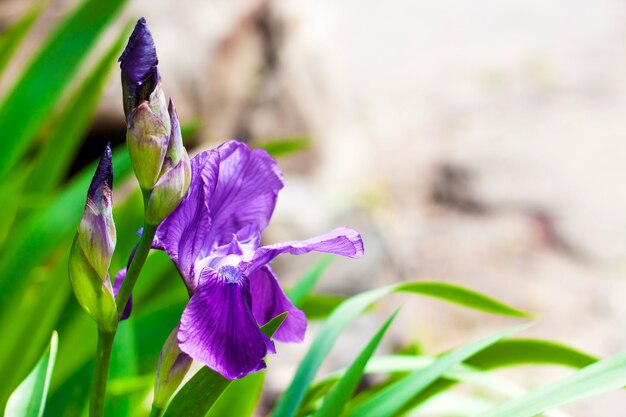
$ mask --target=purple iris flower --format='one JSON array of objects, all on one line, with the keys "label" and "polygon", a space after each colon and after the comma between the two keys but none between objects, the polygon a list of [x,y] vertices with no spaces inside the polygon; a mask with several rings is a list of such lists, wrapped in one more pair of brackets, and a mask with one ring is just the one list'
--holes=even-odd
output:
[{"label": "purple iris flower", "polygon": [[230,379],[236,379],[265,368],[264,356],[275,351],[274,343],[258,328],[284,312],[290,313],[274,336],[276,340],[287,342],[299,342],[303,340],[306,328],[305,314],[293,305],[283,291],[269,264],[278,254],[287,253],[296,255],[316,251],[357,258],[363,255],[363,245],[360,235],[350,228],[338,228],[324,235],[302,241],[290,241],[261,247],[261,234],[268,224],[276,203],[278,192],[283,186],[282,174],[275,161],[266,151],[258,149],[253,151],[245,144],[232,140],[216,149],[203,152],[191,160],[192,178],[189,192],[175,211],[161,223],[157,230],[154,247],[165,251],[176,265],[189,291],[190,299],[183,313],[178,334],[179,347],[186,354]]}]

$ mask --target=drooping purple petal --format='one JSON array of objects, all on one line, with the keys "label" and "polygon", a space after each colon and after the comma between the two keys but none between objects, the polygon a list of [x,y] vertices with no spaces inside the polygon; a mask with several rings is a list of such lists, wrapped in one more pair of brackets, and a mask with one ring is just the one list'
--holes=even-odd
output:
[{"label": "drooping purple petal", "polygon": [[261,247],[255,251],[253,258],[241,266],[244,273],[249,274],[272,261],[277,256],[283,253],[298,255],[314,251],[335,254],[351,258],[358,258],[362,256],[364,252],[363,243],[360,234],[354,230],[346,227],[342,227],[333,230],[323,235],[301,241],[289,241]]},{"label": "drooping purple petal", "polygon": [[[115,276],[114,280],[113,289],[114,297],[116,298],[119,291],[126,276],[127,268],[125,267],[119,271]],[[128,319],[132,311],[132,295],[131,295],[124,309],[120,320],[124,320]]]},{"label": "drooping purple petal", "polygon": [[208,184],[215,184],[219,161],[219,154],[214,151],[206,151],[193,158],[191,162],[192,179],[188,193],[178,206],[159,226],[156,233],[156,239],[153,245],[155,248],[164,250],[174,262],[190,290],[196,289],[196,280],[194,276],[194,264],[202,249],[211,225],[211,219],[207,204],[211,190]]},{"label": "drooping purple petal", "polygon": [[145,18],[141,17],[138,21],[129,39],[126,47],[119,59],[120,65],[123,75],[138,85],[142,84],[152,77],[158,77],[158,72],[157,68],[158,62],[155,45],[150,31],[148,28]]},{"label": "drooping purple petal", "polygon": [[[283,186],[282,174],[275,161],[266,151],[260,149],[252,150],[245,144],[237,141],[231,141],[223,144],[217,150],[220,156],[219,173],[212,193],[207,192],[212,222],[211,231],[207,237],[205,247],[208,251],[215,245],[220,246],[229,242],[233,234],[237,234],[243,230],[262,231],[268,224],[276,203],[278,192]],[[248,240],[249,237],[239,236],[240,240]]]},{"label": "drooping purple petal", "polygon": [[304,338],[307,325],[306,317],[303,312],[292,304],[283,291],[275,275],[269,266],[263,266],[249,276],[251,291],[253,302],[253,314],[260,326],[265,324],[275,317],[285,312],[289,313],[280,328],[274,334],[273,338],[282,342],[301,342]]},{"label": "drooping purple petal", "polygon": [[259,329],[251,309],[251,298],[248,280],[234,267],[228,266],[216,271],[207,267],[201,272],[198,286],[182,314],[178,336],[180,349],[196,360],[204,364],[229,379],[238,379],[248,374],[265,368],[264,357],[269,353],[275,353],[274,343]]},{"label": "drooping purple petal", "polygon": [[[128,268],[129,268],[138,248],[138,243],[132,250],[127,263],[127,266],[119,271],[115,276],[114,279],[113,289],[114,293],[114,298],[116,298],[126,276]],[[124,309],[120,320],[126,320],[130,315],[132,311],[133,300],[132,293]]]}]

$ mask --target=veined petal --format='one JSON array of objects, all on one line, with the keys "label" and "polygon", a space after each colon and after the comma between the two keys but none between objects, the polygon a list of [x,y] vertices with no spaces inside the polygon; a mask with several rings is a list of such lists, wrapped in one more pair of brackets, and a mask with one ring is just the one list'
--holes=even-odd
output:
[{"label": "veined petal", "polygon": [[351,258],[360,258],[364,253],[363,243],[360,234],[354,230],[346,227],[342,227],[333,230],[323,235],[301,241],[289,241],[261,247],[256,250],[253,257],[250,261],[243,264],[241,268],[244,273],[250,274],[270,262],[277,256],[283,253],[298,255],[314,251],[335,254]]},{"label": "veined petal", "polygon": [[248,374],[265,368],[264,357],[269,353],[275,353],[274,343],[260,330],[252,313],[250,289],[247,278],[232,266],[226,266],[217,271],[208,267],[202,271],[196,291],[191,298],[182,315],[178,337],[180,349],[194,359],[204,364],[229,379],[238,379]]},{"label": "veined petal", "polygon": [[174,262],[190,290],[196,289],[196,280],[194,276],[194,263],[199,255],[210,229],[211,221],[207,203],[211,189],[209,185],[215,183],[219,162],[219,154],[215,151],[206,151],[193,158],[191,164],[192,177],[188,193],[178,206],[158,227],[153,247],[164,250]]},{"label": "veined petal", "polygon": [[[214,245],[220,246],[229,242],[233,234],[239,233],[243,230],[262,231],[268,224],[276,203],[278,192],[283,186],[282,174],[275,161],[266,151],[260,149],[252,150],[245,144],[237,141],[231,141],[223,144],[217,150],[220,156],[219,173],[211,193],[207,192],[210,198],[208,204],[211,215],[212,223],[211,231],[207,238],[205,246],[206,251],[211,250]],[[238,236],[241,242],[249,239],[245,236]]]},{"label": "veined petal", "polygon": [[253,302],[253,313],[256,320],[260,325],[264,325],[277,316],[285,312],[289,313],[280,328],[274,334],[274,339],[284,342],[301,342],[304,338],[306,330],[307,324],[306,318],[303,312],[292,304],[283,291],[275,275],[269,266],[263,266],[249,276],[251,291]]}]

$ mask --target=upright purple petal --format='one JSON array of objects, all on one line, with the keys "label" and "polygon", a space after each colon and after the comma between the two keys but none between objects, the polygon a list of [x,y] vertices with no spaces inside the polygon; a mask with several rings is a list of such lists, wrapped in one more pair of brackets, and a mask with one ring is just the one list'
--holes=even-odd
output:
[{"label": "upright purple petal", "polygon": [[275,275],[269,266],[263,266],[249,276],[251,291],[253,302],[253,313],[256,320],[260,325],[264,325],[277,316],[285,312],[289,313],[280,328],[274,334],[274,339],[284,342],[301,342],[304,338],[306,330],[307,324],[306,318],[303,312],[292,304],[283,291]]},{"label": "upright purple petal", "polygon": [[175,210],[158,227],[154,244],[155,248],[164,250],[174,262],[190,290],[194,289],[197,281],[194,277],[194,264],[203,247],[206,237],[210,230],[211,220],[207,204],[211,190],[210,184],[215,184],[219,163],[219,154],[215,151],[206,151],[193,158],[191,162],[192,177],[190,187],[186,196]]},{"label": "upright purple petal", "polygon": [[259,329],[251,309],[251,298],[248,280],[235,267],[227,266],[218,271],[208,268],[204,269],[200,275],[199,284],[184,311],[181,319],[178,337],[180,349],[194,359],[204,364],[229,379],[238,379],[248,374],[265,368],[264,357],[269,353],[275,353],[274,343]]},{"label": "upright purple petal", "polygon": [[298,255],[314,251],[335,254],[351,258],[358,258],[362,256],[364,252],[363,243],[361,237],[358,232],[346,227],[342,227],[333,230],[323,235],[312,238],[302,241],[289,241],[272,245],[264,246],[256,250],[252,259],[241,267],[245,273],[249,274],[272,261],[277,256],[283,253]]},{"label": "upright purple petal", "polygon": [[[275,207],[278,192],[283,186],[282,174],[275,161],[266,151],[259,149],[253,151],[245,144],[235,141],[230,141],[220,146],[217,150],[220,156],[219,173],[213,192],[208,194],[210,198],[208,203],[212,221],[211,231],[207,238],[205,247],[210,249],[213,245],[221,246],[229,242],[232,237],[243,229],[261,231],[266,228]],[[244,236],[239,236],[240,240],[247,240]]]}]

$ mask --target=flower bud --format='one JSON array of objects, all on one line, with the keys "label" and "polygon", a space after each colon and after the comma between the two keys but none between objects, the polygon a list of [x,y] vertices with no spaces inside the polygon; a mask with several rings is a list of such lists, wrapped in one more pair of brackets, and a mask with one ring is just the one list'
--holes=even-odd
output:
[{"label": "flower bud", "polygon": [[128,120],[127,143],[131,160],[135,174],[142,189],[147,190],[151,190],[154,186],[160,174],[167,149],[169,140],[169,120],[164,124],[164,118],[159,117],[153,111],[149,103],[144,101],[130,114]]},{"label": "flower bud", "polygon": [[124,112],[127,118],[133,110],[137,107],[144,101],[148,101],[150,96],[155,89],[160,79],[158,68],[158,59],[153,39],[144,18],[140,18],[137,22],[124,51],[118,60],[120,62],[122,83]]},{"label": "flower bud", "polygon": [[181,351],[178,345],[177,334],[180,327],[176,326],[166,341],[160,354],[156,376],[154,399],[154,405],[162,409],[166,406],[170,398],[176,390],[189,370],[192,360],[188,355]]},{"label": "flower bud", "polygon": [[107,145],[100,161],[89,188],[84,212],[79,225],[71,250],[69,264],[69,277],[78,302],[97,323],[101,327],[107,330],[114,330],[117,323],[117,316],[116,307],[108,271],[116,242],[116,232],[112,214],[112,187],[113,177],[110,145]]},{"label": "flower bud", "polygon": [[145,217],[147,222],[154,225],[158,225],[161,221],[175,210],[187,193],[191,179],[191,170],[189,157],[186,150],[183,145],[181,132],[177,114],[172,102],[170,99],[168,110],[171,121],[171,132],[169,140],[168,147],[161,171],[161,175],[152,192],[149,199]]}]

